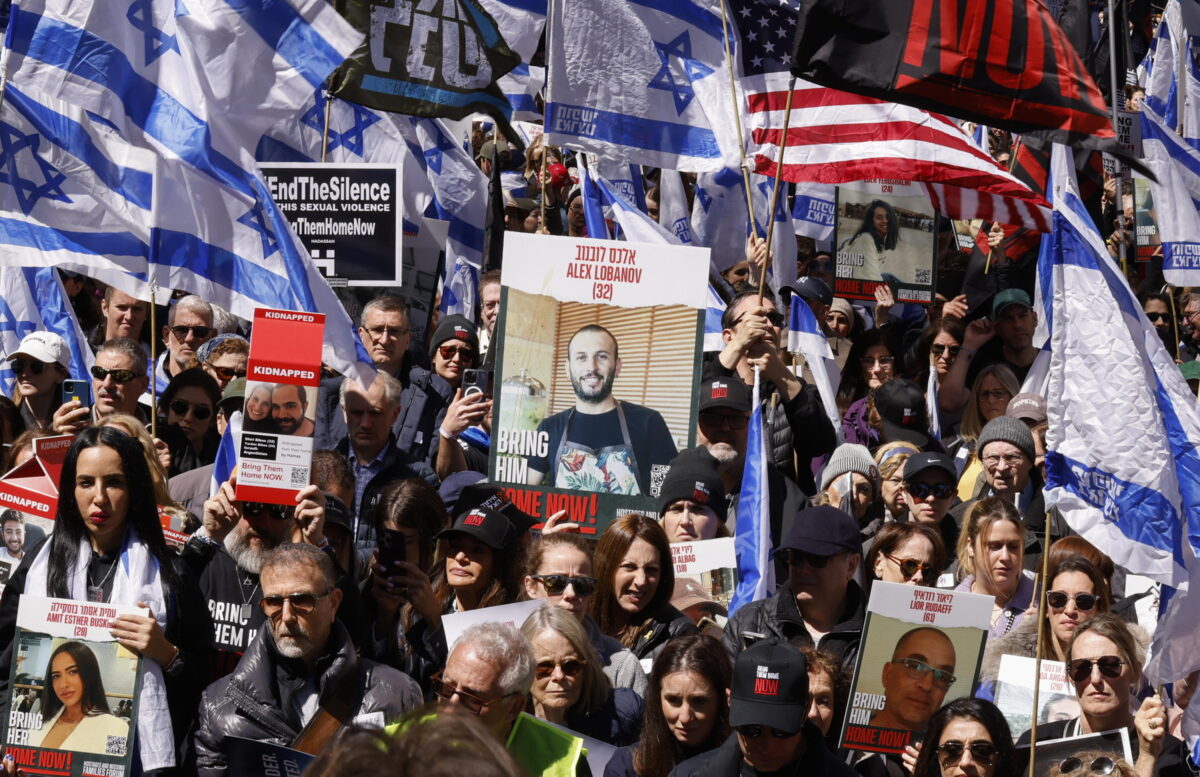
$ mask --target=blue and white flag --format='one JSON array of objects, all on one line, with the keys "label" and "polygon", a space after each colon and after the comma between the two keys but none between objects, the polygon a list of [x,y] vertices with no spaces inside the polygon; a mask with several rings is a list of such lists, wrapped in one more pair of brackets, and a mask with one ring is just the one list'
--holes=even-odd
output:
[{"label": "blue and white flag", "polygon": [[615,192],[644,212],[646,211],[645,188],[641,167],[637,165],[595,157],[589,161],[595,175],[606,180]]},{"label": "blue and white flag", "polygon": [[824,409],[836,432],[839,445],[843,440],[841,415],[838,411],[836,401],[836,388],[840,382],[840,370],[824,332],[808,304],[798,295],[793,294],[791,300],[787,338],[787,347],[790,352],[801,354],[805,359],[819,392]]},{"label": "blue and white flag", "polygon": [[725,303],[710,284],[708,288],[708,300],[706,305],[703,344],[704,352],[718,352],[724,349],[723,329],[722,322],[726,307]]},{"label": "blue and white flag", "polygon": [[624,197],[617,187],[603,177],[596,177],[595,182],[601,202],[609,208],[625,239],[632,242],[678,245],[677,237],[669,232]]},{"label": "blue and white flag", "polygon": [[545,84],[545,68],[522,63],[496,81],[512,109],[512,117],[514,121],[536,122],[542,120],[543,115],[537,104],[536,99],[543,91]]},{"label": "blue and white flag", "polygon": [[930,435],[940,441],[941,440],[940,413],[938,402],[938,385],[936,368],[931,364],[930,366],[925,395]]},{"label": "blue and white flag", "polygon": [[1195,195],[1187,189],[1185,173],[1189,173],[1193,180],[1200,179],[1200,152],[1184,144],[1177,134],[1163,125],[1160,119],[1151,110],[1141,113],[1144,162],[1158,179],[1150,183],[1154,206],[1154,219],[1158,226],[1162,252],[1162,269],[1165,280],[1176,287],[1200,285],[1200,218]]},{"label": "blue and white flag", "polygon": [[1079,196],[1070,150],[1055,144],[1052,158],[1053,228],[1038,271],[1050,277],[1052,308],[1045,493],[1047,508],[1057,507],[1072,528],[1131,573],[1177,587],[1185,581],[1185,544],[1200,545],[1200,419],[1192,393],[1109,253]]},{"label": "blue and white flag", "polygon": [[775,576],[772,549],[769,502],[769,488],[767,482],[767,446],[765,441],[760,388],[760,368],[756,367],[752,396],[752,414],[750,419],[744,468],[737,510],[735,545],[739,577],[738,583],[728,609],[731,616],[743,605],[772,596],[775,589]]},{"label": "blue and white flag", "polygon": [[734,166],[710,173],[703,173],[697,176],[691,219],[691,228],[695,244],[711,247],[714,267],[722,272],[745,260],[747,241],[750,232],[744,181],[741,171]]},{"label": "blue and white flag", "polygon": [[588,237],[595,239],[614,239],[605,218],[599,190],[585,161],[581,160],[578,166],[579,182],[586,228]]},{"label": "blue and white flag", "polygon": [[[767,274],[768,286],[778,297],[780,289],[791,284],[796,278],[797,253],[796,230],[787,201],[787,181],[780,181],[780,190],[773,219],[774,225],[771,237],[771,262]],[[772,219],[769,215],[775,184],[774,177],[751,173],[751,182],[755,190],[754,201],[756,222],[759,226],[759,237],[765,238]]]},{"label": "blue and white flag", "polygon": [[515,52],[527,63],[531,60],[536,52],[546,23],[547,11],[547,0],[479,0],[480,4],[492,17],[506,43]]},{"label": "blue and white flag", "polygon": [[795,234],[812,238],[818,241],[832,241],[835,227],[836,187],[831,184],[801,183],[796,185],[792,214],[795,230]]},{"label": "blue and white flag", "polygon": [[[1138,69],[1139,82],[1145,86],[1144,105],[1162,118],[1165,125],[1174,131],[1183,124],[1183,141],[1192,148],[1200,150],[1200,67],[1192,53],[1193,48],[1182,19],[1180,0],[1169,0],[1165,7],[1160,23],[1149,50]],[[1184,64],[1184,87],[1180,88],[1179,80],[1181,56]]]},{"label": "blue and white flag", "polygon": [[659,223],[666,229],[674,234],[678,243],[684,245],[690,245],[696,243],[691,224],[691,213],[681,175],[676,170],[660,170],[659,187]]},{"label": "blue and white flag", "polygon": [[16,377],[7,357],[16,351],[22,338],[33,331],[49,331],[59,335],[67,343],[71,357],[68,371],[73,379],[91,381],[90,369],[94,362],[94,357],[55,269],[51,267],[24,267],[0,266],[0,390],[7,396],[11,396]]},{"label": "blue and white flag", "polygon": [[604,157],[648,166],[689,171],[713,171],[739,165],[740,159],[725,51],[719,0],[553,0],[547,44],[548,70],[546,125],[550,143],[589,151]]},{"label": "blue and white flag", "polygon": [[213,496],[219,489],[221,484],[230,479],[237,464],[237,452],[240,448],[243,415],[241,411],[235,411],[227,422],[225,431],[221,438],[211,473],[209,495]]}]

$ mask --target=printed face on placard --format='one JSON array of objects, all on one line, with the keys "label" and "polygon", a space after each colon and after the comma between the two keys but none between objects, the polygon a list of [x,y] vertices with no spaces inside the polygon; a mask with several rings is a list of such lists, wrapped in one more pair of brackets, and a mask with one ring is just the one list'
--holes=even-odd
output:
[{"label": "printed face on placard", "polygon": [[316,388],[289,384],[254,381],[247,384],[244,407],[243,430],[254,432],[306,437],[312,437],[315,431]]}]

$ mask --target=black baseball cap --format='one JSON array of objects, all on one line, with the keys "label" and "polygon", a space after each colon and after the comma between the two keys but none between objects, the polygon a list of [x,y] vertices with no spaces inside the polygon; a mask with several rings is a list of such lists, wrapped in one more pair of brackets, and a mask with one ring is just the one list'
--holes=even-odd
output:
[{"label": "black baseball cap", "polygon": [[519,533],[510,520],[501,512],[483,507],[477,507],[460,513],[451,527],[438,533],[436,539],[443,539],[459,533],[474,537],[495,550],[504,550],[515,547]]},{"label": "black baseball cap", "polygon": [[715,408],[728,408],[747,413],[751,412],[751,400],[749,391],[744,382],[738,376],[733,376],[702,381],[700,388],[698,411],[703,411]]},{"label": "black baseball cap", "polygon": [[827,505],[807,508],[798,512],[787,536],[781,543],[778,550],[793,549],[819,556],[832,556],[848,551],[862,552],[862,540],[858,523],[851,515],[837,508]]},{"label": "black baseball cap", "polygon": [[494,483],[482,478],[471,484],[466,485],[461,489],[456,502],[455,512],[459,514],[474,508],[482,508],[499,512],[507,518],[518,532],[523,533],[530,530],[542,521],[521,509],[506,497],[502,489]]},{"label": "black baseball cap", "polygon": [[833,292],[829,285],[819,278],[811,276],[803,276],[798,278],[791,284],[782,288],[780,292],[782,299],[785,304],[793,293],[805,299],[817,301],[827,306],[832,304],[833,298]]},{"label": "black baseball cap", "polygon": [[807,718],[809,697],[808,664],[802,653],[787,643],[765,640],[754,644],[737,655],[733,672],[729,716],[730,727],[760,725],[791,734],[799,733]]},{"label": "black baseball cap", "polygon": [[929,444],[929,422],[923,390],[915,383],[904,379],[892,379],[875,390],[874,402],[882,423],[882,437],[886,442],[901,441],[910,442],[920,447],[924,447]]},{"label": "black baseball cap", "polygon": [[923,452],[910,456],[903,465],[903,477],[907,480],[926,470],[932,469],[942,471],[950,477],[952,482],[956,482],[958,478],[958,473],[952,461],[947,455],[937,452]]},{"label": "black baseball cap", "polygon": [[326,505],[325,510],[325,525],[336,525],[342,528],[348,533],[352,531],[352,523],[349,511],[345,504],[338,498],[330,493],[325,492]]}]

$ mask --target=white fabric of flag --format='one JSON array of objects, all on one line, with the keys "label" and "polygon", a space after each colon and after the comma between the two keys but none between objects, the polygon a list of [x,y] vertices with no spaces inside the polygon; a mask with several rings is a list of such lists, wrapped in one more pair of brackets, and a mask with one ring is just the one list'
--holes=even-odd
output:
[{"label": "white fabric of flag", "polygon": [[723,334],[722,320],[727,306],[710,283],[708,290],[708,297],[706,306],[703,342],[703,351],[708,352],[718,352],[724,349],[725,345]]},{"label": "white fabric of flag", "polygon": [[1051,168],[1055,223],[1038,272],[1050,276],[1052,308],[1045,493],[1047,508],[1057,507],[1072,528],[1127,570],[1176,587],[1185,582],[1185,528],[1194,548],[1200,539],[1200,424],[1195,399],[1122,274],[1109,255],[1078,194],[1073,163],[1066,147],[1055,145]]},{"label": "white fabric of flag", "polygon": [[1200,285],[1200,217],[1194,195],[1187,187],[1185,171],[1191,174],[1192,180],[1200,180],[1200,152],[1188,146],[1151,111],[1147,110],[1141,114],[1144,162],[1157,178],[1150,183],[1154,206],[1154,218],[1158,226],[1161,244],[1163,276],[1168,283],[1177,286],[1189,286]]},{"label": "white fabric of flag", "polygon": [[677,170],[660,170],[659,187],[659,223],[675,235],[678,243],[688,245],[695,243],[695,236],[691,224],[691,213],[681,175]]},{"label": "white fabric of flag", "polygon": [[620,187],[603,177],[593,174],[594,179],[600,195],[600,201],[610,209],[614,219],[621,230],[626,240],[633,242],[674,245],[680,244],[676,237],[626,199]]},{"label": "white fabric of flag", "polygon": [[547,0],[480,0],[480,4],[491,15],[507,45],[521,57],[522,61],[528,63],[536,52],[547,19]]},{"label": "white fabric of flag", "polygon": [[12,397],[16,376],[7,357],[16,351],[22,338],[33,331],[49,331],[58,334],[67,343],[71,358],[68,370],[71,378],[91,381],[89,371],[94,362],[94,356],[82,331],[56,270],[52,267],[26,267],[0,266],[0,368],[0,391]]},{"label": "white fabric of flag", "polygon": [[[1165,125],[1175,131],[1182,124],[1184,142],[1193,149],[1200,149],[1200,66],[1192,54],[1192,50],[1182,17],[1180,0],[1169,0],[1164,8],[1160,23],[1146,55],[1138,69],[1138,81],[1145,86],[1144,105],[1161,117]],[[1179,82],[1181,53],[1184,65],[1184,88],[1180,88]]]},{"label": "white fabric of flag", "polygon": [[835,227],[836,186],[831,184],[802,183],[796,184],[792,209],[792,216],[795,234],[809,237],[819,241],[832,241]]},{"label": "white fabric of flag", "polygon": [[542,121],[543,115],[536,102],[536,97],[543,92],[545,84],[545,68],[522,63],[511,71],[497,79],[497,83],[512,109],[512,120],[517,121]]},{"label": "white fabric of flag", "polygon": [[824,332],[808,304],[798,295],[792,295],[787,336],[787,350],[801,355],[805,358],[821,398],[823,407],[835,430],[839,445],[844,439],[842,420],[836,404],[836,388],[840,383],[841,376],[839,367]]},{"label": "white fabric of flag", "polygon": [[714,172],[697,175],[691,218],[691,231],[694,243],[712,248],[712,261],[715,268],[722,272],[745,260],[747,239],[750,233],[747,212],[747,202],[742,174],[738,168],[730,167]]},{"label": "white fabric of flag", "polygon": [[739,164],[740,158],[725,58],[720,0],[552,0],[547,46],[548,68],[546,127],[551,145],[562,145],[641,165],[688,171],[712,171]]}]

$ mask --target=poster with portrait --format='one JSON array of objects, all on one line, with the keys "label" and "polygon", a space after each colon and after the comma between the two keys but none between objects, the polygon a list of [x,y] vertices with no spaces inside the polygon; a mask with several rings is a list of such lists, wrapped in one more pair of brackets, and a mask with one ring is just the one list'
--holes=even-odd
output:
[{"label": "poster with portrait", "polygon": [[697,584],[686,588],[693,599],[703,595],[726,612],[736,588],[737,580],[737,562],[734,537],[722,537],[709,540],[700,540],[692,542],[675,542],[670,544],[677,590],[681,588],[680,581],[686,578]]},{"label": "poster with portrait", "polygon": [[596,533],[619,514],[640,511],[657,516],[652,494],[676,453],[694,444],[704,313],[707,297],[708,249],[513,233],[506,235],[495,381],[490,476],[520,510],[543,520],[564,508],[588,535]]},{"label": "poster with portrait", "polygon": [[122,614],[147,614],[147,610],[134,607],[22,595],[18,611],[8,702],[9,713],[4,736],[4,749],[23,773],[32,775],[125,777],[130,772],[132,758],[140,673],[140,657],[117,643],[110,633],[110,621]]},{"label": "poster with portrait", "polygon": [[1133,190],[1135,231],[1134,236],[1136,261],[1143,262],[1151,261],[1155,255],[1161,255],[1161,240],[1156,222],[1151,182],[1134,171],[1132,178]]},{"label": "poster with portrait", "polygon": [[840,746],[859,751],[901,754],[907,745],[920,741],[934,712],[950,700],[971,695],[978,675],[994,602],[992,597],[970,593],[876,581],[872,586]]},{"label": "poster with portrait", "polygon": [[255,314],[247,370],[236,496],[239,500],[274,504],[293,505],[298,491],[309,485],[325,315],[291,311],[256,309]]},{"label": "poster with portrait", "polygon": [[[1030,746],[1024,745],[1017,748],[1017,763],[1022,765],[1023,773],[1032,777],[1047,777],[1055,765],[1086,751],[1099,751],[1107,754],[1112,760],[1123,759],[1132,765],[1138,744],[1131,742],[1127,728],[1072,737],[1037,742],[1032,773],[1028,769]],[[1089,764],[1082,764],[1081,774],[1094,774]]]},{"label": "poster with portrait", "polygon": [[936,283],[936,211],[929,196],[919,184],[888,180],[872,180],[839,185],[837,191],[834,289],[836,296],[851,299],[875,300],[875,289],[882,284],[890,284],[896,302],[931,303]]},{"label": "poster with portrait", "polygon": [[[1037,669],[1035,657],[1007,655],[1001,655],[995,691],[995,703],[1007,720],[1015,742],[1021,733],[1031,728],[1034,697],[1034,679]],[[1038,692],[1038,723],[1049,723],[1078,717],[1080,709],[1074,686],[1067,678],[1065,662],[1045,660],[1041,661],[1041,671]]]}]

